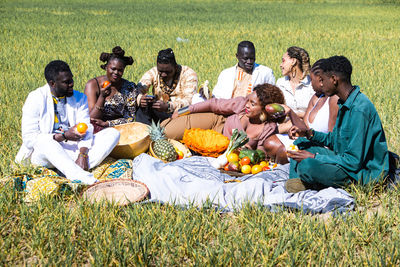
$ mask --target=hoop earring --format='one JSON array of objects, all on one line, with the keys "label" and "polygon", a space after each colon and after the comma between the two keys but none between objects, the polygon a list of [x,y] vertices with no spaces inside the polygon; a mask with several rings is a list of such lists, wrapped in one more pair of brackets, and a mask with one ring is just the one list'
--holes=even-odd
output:
[{"label": "hoop earring", "polygon": [[297,73],[297,71],[293,66],[294,70],[291,74],[292,79],[296,77]]},{"label": "hoop earring", "polygon": [[266,114],[263,112],[262,112],[259,117],[259,118],[261,122],[265,122],[267,118],[266,119]]}]

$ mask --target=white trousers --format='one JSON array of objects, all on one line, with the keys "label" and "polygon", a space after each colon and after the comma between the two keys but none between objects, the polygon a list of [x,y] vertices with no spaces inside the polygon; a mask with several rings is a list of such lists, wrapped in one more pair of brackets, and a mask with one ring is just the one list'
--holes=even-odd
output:
[{"label": "white trousers", "polygon": [[[85,184],[92,184],[96,182],[96,180],[90,172],[85,171],[79,166],[75,162],[79,155],[79,151],[78,142],[71,141],[65,142],[58,142],[50,137],[46,136],[38,139],[35,145],[31,158],[31,163],[49,168],[56,168],[66,176],[66,178],[72,181],[79,181]],[[108,156],[119,141],[120,134],[115,128],[106,128],[93,136],[93,142],[91,147],[88,152],[89,169],[98,165]]]}]

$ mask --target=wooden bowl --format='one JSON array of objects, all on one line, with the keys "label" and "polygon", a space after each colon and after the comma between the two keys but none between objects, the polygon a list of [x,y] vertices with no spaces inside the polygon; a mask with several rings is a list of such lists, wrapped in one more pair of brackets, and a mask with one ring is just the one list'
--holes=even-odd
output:
[{"label": "wooden bowl", "polygon": [[132,159],[140,154],[145,152],[148,150],[150,143],[149,130],[147,125],[142,123],[136,122],[124,124],[114,126],[120,133],[120,139],[118,144],[113,150],[110,155],[112,157],[117,159],[121,159],[125,158]]},{"label": "wooden bowl", "polygon": [[[184,158],[192,156],[192,154],[188,148],[183,144],[178,141],[172,139],[168,139],[168,140],[175,148],[176,149],[180,150],[184,154]],[[150,146],[149,147],[149,154],[154,157],[158,159],[159,159],[155,154],[153,150],[153,146],[154,142],[151,142]],[[167,162],[163,160],[165,163]]]}]

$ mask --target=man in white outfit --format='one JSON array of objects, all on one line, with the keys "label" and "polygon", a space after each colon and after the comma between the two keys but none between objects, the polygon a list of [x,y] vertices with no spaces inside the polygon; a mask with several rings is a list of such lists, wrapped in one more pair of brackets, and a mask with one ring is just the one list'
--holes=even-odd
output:
[{"label": "man in white outfit", "polygon": [[[56,60],[49,63],[45,69],[45,76],[47,84],[31,92],[28,96],[23,107],[22,124],[22,135],[23,143],[16,157],[16,163],[23,163],[30,159],[32,164],[57,169],[72,181],[80,182],[84,184],[92,184],[97,181],[91,173],[86,170],[97,166],[108,155],[119,141],[119,132],[112,128],[106,128],[93,136],[93,127],[90,123],[90,119],[86,97],[83,93],[73,90],[74,83],[72,73],[67,63]],[[84,133],[78,133],[76,125],[80,123],[86,123],[89,129]]]},{"label": "man in white outfit", "polygon": [[238,44],[236,56],[238,63],[233,67],[223,70],[219,75],[217,83],[213,89],[212,93],[215,98],[221,98],[228,99],[240,96],[244,97],[251,93],[256,86],[262,84],[267,83],[275,85],[275,78],[273,72],[270,68],[255,63],[255,48],[253,43],[249,41],[243,41]]}]

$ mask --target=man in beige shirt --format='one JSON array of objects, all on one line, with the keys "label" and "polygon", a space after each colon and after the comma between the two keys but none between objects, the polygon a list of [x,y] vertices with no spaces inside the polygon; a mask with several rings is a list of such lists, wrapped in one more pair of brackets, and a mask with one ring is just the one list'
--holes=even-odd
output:
[{"label": "man in beige shirt", "polygon": [[240,96],[246,96],[251,93],[256,86],[261,84],[268,83],[274,85],[275,83],[275,78],[272,70],[265,66],[255,63],[256,57],[256,52],[254,44],[249,41],[243,41],[238,44],[236,56],[238,63],[234,66],[226,69],[221,72],[218,78],[217,84],[215,86],[212,93],[215,98],[221,98],[228,99]]},{"label": "man in beige shirt", "polygon": [[[177,64],[172,49],[169,48],[164,50],[159,51],[157,58],[157,65],[145,73],[138,84],[139,92],[137,100],[139,107],[136,116],[136,121],[148,124],[153,120],[156,122],[170,117],[175,110],[191,104],[192,98],[197,91],[197,82],[198,84],[197,74],[191,68]],[[151,86],[151,95],[148,94]]]}]

